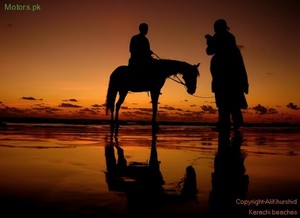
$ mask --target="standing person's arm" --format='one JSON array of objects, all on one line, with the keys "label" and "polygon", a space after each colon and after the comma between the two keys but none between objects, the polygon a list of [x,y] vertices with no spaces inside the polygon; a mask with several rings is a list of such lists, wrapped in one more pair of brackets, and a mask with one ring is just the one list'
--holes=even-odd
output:
[{"label": "standing person's arm", "polygon": [[215,45],[213,36],[212,36],[208,34],[206,35],[205,35],[207,46],[206,51],[207,55],[213,55],[215,52]]}]

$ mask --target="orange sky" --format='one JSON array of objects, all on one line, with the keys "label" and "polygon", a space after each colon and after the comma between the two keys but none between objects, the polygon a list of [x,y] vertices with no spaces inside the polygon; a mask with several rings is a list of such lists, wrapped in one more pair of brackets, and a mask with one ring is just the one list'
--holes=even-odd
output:
[{"label": "orange sky", "polygon": [[[119,65],[127,64],[129,56],[128,46],[131,36],[138,33],[138,24],[146,21],[149,25],[148,35],[152,50],[162,58],[181,60],[192,64],[201,63],[199,69],[198,88],[195,95],[206,97],[213,97],[210,86],[211,78],[209,70],[210,57],[205,54],[206,43],[204,35],[208,33],[213,34],[213,22],[220,17],[226,19],[232,33],[236,36],[237,42],[241,47],[249,78],[250,91],[247,97],[249,107],[245,114],[246,121],[289,122],[300,122],[299,74],[299,12],[300,4],[298,0],[243,0],[235,1],[167,0],[113,0],[68,1],[64,0],[25,0],[19,1],[1,0],[0,27],[0,75],[0,116],[34,116],[108,119],[103,108],[110,73]],[[196,98],[187,94],[183,87],[167,79],[160,97],[159,120],[206,121],[214,121],[216,117],[216,107],[213,98]],[[128,95],[123,106],[121,118],[142,119],[149,119],[151,112],[150,98],[146,92]],[[5,11],[5,4],[21,4],[33,6],[39,4],[41,11]]]}]

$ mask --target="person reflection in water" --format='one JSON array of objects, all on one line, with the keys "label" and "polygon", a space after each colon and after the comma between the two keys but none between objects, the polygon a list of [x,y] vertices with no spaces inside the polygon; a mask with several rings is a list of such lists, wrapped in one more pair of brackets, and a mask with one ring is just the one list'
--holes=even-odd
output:
[{"label": "person reflection in water", "polygon": [[196,198],[196,194],[198,193],[197,186],[197,178],[196,173],[194,167],[190,165],[186,167],[186,173],[183,182],[183,186],[181,192],[181,196],[182,200],[192,200]]},{"label": "person reflection in water", "polygon": [[[214,163],[214,171],[211,175],[212,189],[209,198],[209,209],[211,217],[246,217],[248,213],[248,208],[243,207],[235,202],[239,199],[245,199],[248,188],[249,181],[249,177],[246,173],[246,169],[244,163],[245,158],[245,154],[240,149],[243,139],[240,134],[236,134],[229,140],[229,134],[227,135],[228,139],[223,135],[219,135],[219,145],[218,150],[215,156]],[[227,146],[228,141],[231,145]]]},{"label": "person reflection in water", "polygon": [[235,36],[229,32],[229,27],[224,19],[220,19],[214,22],[214,29],[215,33],[212,37],[210,34],[205,35],[207,45],[206,52],[209,55],[213,55],[210,68],[212,79],[212,92],[215,93],[215,99],[219,114],[218,123],[218,131],[230,131],[231,123],[231,118],[232,118],[234,129],[238,130],[244,123],[241,109],[247,108],[247,102],[245,96],[248,92],[249,87],[247,74],[241,53],[236,43]]},{"label": "person reflection in water", "polygon": [[[134,162],[127,163],[127,161],[124,155],[124,150],[120,147],[118,143],[111,143],[105,146],[105,155],[107,171],[106,172],[106,181],[110,191],[125,192],[128,202],[128,208],[131,215],[140,215],[143,213],[151,214],[153,208],[162,205],[165,201],[170,201],[184,202],[195,199],[197,192],[196,172],[192,166],[187,167],[180,194],[176,195],[168,193],[168,190],[165,190],[163,186],[165,183],[163,176],[160,170],[160,162],[158,159],[158,155],[156,147],[156,139],[155,136],[152,140],[152,144],[150,154],[150,158],[148,163]],[[118,158],[115,157],[115,149],[117,152]]]}]

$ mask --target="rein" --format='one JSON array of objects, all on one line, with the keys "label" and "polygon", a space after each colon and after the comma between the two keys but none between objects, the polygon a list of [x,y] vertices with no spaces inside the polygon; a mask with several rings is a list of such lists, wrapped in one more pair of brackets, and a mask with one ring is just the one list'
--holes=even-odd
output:
[{"label": "rein", "polygon": [[[170,76],[169,78],[168,76],[168,78],[177,83],[183,85],[187,90],[187,87],[185,83],[176,75],[172,75],[176,78],[175,79]],[[192,94],[189,95],[192,95],[193,97],[200,98],[215,98],[212,96],[200,96]]]},{"label": "rein", "polygon": [[214,96],[204,96],[192,95],[193,97],[200,98],[214,98]]},{"label": "rein", "polygon": [[177,75],[173,75],[173,77],[177,78],[175,79],[170,76],[168,78],[172,80],[177,83],[181,84],[181,85],[185,86],[186,89],[186,85]]}]

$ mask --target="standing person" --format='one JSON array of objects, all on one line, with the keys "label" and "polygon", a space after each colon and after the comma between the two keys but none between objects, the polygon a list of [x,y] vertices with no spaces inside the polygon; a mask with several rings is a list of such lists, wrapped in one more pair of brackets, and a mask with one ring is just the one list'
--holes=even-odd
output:
[{"label": "standing person", "polygon": [[215,34],[212,36],[208,34],[205,36],[207,44],[206,53],[213,56],[211,60],[211,64],[210,69],[212,77],[212,92],[215,93],[215,99],[218,110],[218,131],[229,132],[231,125],[231,118],[232,118],[234,129],[238,131],[243,122],[243,117],[241,109],[248,107],[245,96],[248,92],[248,80],[246,71],[241,53],[236,43],[235,36],[229,32],[229,27],[224,19],[220,19],[214,22],[214,28]]},{"label": "standing person", "polygon": [[139,26],[139,34],[135,35],[131,38],[129,51],[130,49],[131,56],[129,60],[129,66],[133,68],[135,70],[133,71],[145,70],[150,65],[153,60],[152,56],[151,56],[153,53],[150,48],[150,44],[148,39],[146,36],[148,32],[148,24],[142,22]]}]

